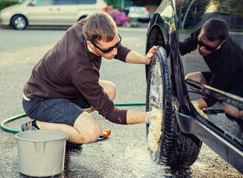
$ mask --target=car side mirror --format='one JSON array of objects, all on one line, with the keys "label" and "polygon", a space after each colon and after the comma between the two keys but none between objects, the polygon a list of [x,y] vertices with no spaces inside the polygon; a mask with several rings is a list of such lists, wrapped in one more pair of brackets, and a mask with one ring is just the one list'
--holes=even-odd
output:
[{"label": "car side mirror", "polygon": [[35,1],[31,1],[28,5],[29,6],[35,6],[36,1],[35,3]]}]

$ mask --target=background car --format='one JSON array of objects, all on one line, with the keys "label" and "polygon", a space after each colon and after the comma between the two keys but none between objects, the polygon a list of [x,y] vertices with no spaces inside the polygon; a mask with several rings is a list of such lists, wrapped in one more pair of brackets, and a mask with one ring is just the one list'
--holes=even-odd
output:
[{"label": "background car", "polygon": [[149,9],[145,6],[141,4],[136,4],[138,3],[134,4],[128,8],[128,18],[132,19],[136,19],[140,21],[145,21],[145,22],[150,20],[150,13]]},{"label": "background car", "polygon": [[25,29],[27,25],[72,25],[76,22],[90,14],[96,11],[101,11],[106,5],[104,0],[24,0],[23,3],[8,7],[4,9],[0,12],[0,20],[1,24],[5,25],[9,25],[16,29],[20,30]]}]

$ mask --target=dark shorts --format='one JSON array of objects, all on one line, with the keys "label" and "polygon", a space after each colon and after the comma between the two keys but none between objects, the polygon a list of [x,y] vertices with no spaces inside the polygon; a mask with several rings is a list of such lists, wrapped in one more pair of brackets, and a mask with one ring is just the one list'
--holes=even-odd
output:
[{"label": "dark shorts", "polygon": [[210,82],[212,75],[212,73],[210,72],[201,72],[205,79],[208,85],[209,81]]},{"label": "dark shorts", "polygon": [[72,126],[74,125],[74,123],[80,114],[85,111],[82,109],[88,108],[91,106],[90,105],[85,99],[82,95],[78,97],[73,99],[56,98],[48,99],[42,98],[38,98],[33,100],[27,101],[24,98],[22,103],[23,105],[24,111],[26,112],[27,116],[31,118],[31,119],[35,119],[40,121],[56,123],[63,123]]},{"label": "dark shorts", "polygon": [[[234,94],[238,96],[239,96],[243,97],[243,83],[240,83],[234,86],[232,86],[232,88],[228,91],[227,92]],[[211,79],[212,75],[212,73],[210,72],[201,72],[205,79],[207,83],[208,84]]]},{"label": "dark shorts", "polygon": [[[231,88],[228,92],[235,95],[242,97],[243,97],[243,83],[239,83],[237,84]],[[205,79],[207,83],[208,84],[211,79],[212,75],[212,73],[210,72],[201,72]],[[237,118],[235,118],[226,113],[225,114],[228,118],[233,119],[240,120]]]}]

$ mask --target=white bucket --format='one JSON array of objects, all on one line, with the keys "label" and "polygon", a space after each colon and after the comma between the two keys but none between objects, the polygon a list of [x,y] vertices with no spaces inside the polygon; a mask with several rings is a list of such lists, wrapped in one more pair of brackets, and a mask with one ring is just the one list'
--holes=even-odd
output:
[{"label": "white bucket", "polygon": [[15,135],[17,142],[18,148],[19,166],[19,170],[22,174],[35,177],[40,177],[53,176],[62,173],[64,169],[65,152],[66,146],[66,139],[68,138],[67,134],[62,132],[42,130],[38,130],[36,131],[29,131],[21,132]]}]

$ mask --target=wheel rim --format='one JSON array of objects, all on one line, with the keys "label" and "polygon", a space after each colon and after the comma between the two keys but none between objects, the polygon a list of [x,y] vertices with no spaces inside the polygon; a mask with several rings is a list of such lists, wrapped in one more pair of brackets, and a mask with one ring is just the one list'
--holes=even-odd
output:
[{"label": "wheel rim", "polygon": [[160,63],[157,57],[156,60],[156,61],[153,66],[151,70],[150,86],[149,99],[150,103],[149,104],[149,109],[150,111],[154,109],[162,110],[162,106],[163,90],[162,84],[161,73]]},{"label": "wheel rim", "polygon": [[20,17],[16,18],[16,20],[14,22],[16,28],[18,29],[22,29],[26,26],[26,22],[24,18],[23,17]]},{"label": "wheel rim", "polygon": [[[163,81],[162,75],[163,71],[159,57],[156,53],[152,59],[153,61],[151,67],[149,81],[149,94],[148,98],[149,104],[149,111],[160,110],[164,111],[163,110],[163,100],[164,96]],[[158,116],[157,119],[150,122],[148,130],[148,148],[150,149],[153,159],[157,158],[156,154],[158,154],[160,150],[160,138],[162,134],[162,130],[163,114],[162,112],[162,115]]]}]

